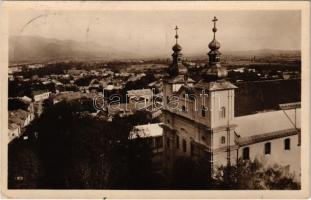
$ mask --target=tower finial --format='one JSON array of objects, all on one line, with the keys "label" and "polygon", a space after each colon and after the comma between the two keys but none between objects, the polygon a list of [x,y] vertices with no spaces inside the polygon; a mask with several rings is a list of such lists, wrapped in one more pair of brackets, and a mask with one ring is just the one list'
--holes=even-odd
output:
[{"label": "tower finial", "polygon": [[212,20],[214,24],[214,26],[212,30],[214,34],[214,39],[215,37],[215,33],[217,32],[216,23],[218,20],[215,15],[213,19],[214,20]]},{"label": "tower finial", "polygon": [[209,44],[210,51],[208,52],[209,60],[209,68],[203,70],[203,74],[207,79],[208,80],[216,80],[225,78],[227,75],[228,74],[226,68],[221,66],[220,61],[220,57],[221,53],[219,52],[220,44],[216,39],[215,36],[216,31],[217,33],[216,23],[218,20],[215,16],[212,20],[212,21],[214,24],[214,26],[212,30],[214,34],[214,38],[213,39]]},{"label": "tower finial", "polygon": [[179,38],[178,33],[178,29],[179,29],[177,25],[175,28],[175,33],[176,45],[178,42],[178,36]]}]

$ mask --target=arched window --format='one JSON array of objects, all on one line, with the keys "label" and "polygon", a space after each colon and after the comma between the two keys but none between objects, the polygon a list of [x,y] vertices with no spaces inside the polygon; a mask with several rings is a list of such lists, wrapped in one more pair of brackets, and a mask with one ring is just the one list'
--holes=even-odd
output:
[{"label": "arched window", "polygon": [[221,107],[220,112],[220,116],[221,118],[225,118],[226,116],[226,111],[225,107]]},{"label": "arched window", "polygon": [[221,139],[221,144],[225,144],[226,140],[225,136],[222,136]]},{"label": "arched window", "polygon": [[186,111],[186,108],[183,104],[182,109],[182,111]]},{"label": "arched window", "polygon": [[202,106],[202,117],[205,117],[206,115],[205,110],[205,106]]}]

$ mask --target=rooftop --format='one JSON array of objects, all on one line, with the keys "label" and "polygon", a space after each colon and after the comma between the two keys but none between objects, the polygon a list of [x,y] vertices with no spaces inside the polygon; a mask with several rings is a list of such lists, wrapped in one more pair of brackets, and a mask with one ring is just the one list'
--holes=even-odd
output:
[{"label": "rooftop", "polygon": [[[250,141],[254,141],[254,138],[258,142],[265,138],[276,137],[286,134],[296,134],[301,127],[300,115],[300,108],[296,109],[284,110],[266,112],[243,116],[234,118],[234,123],[238,125],[235,131],[240,137],[237,142],[245,143],[249,143]],[[294,128],[296,123],[296,129]]]},{"label": "rooftop", "polygon": [[153,93],[151,89],[141,89],[137,90],[131,90],[127,91],[128,95],[132,96],[136,96],[139,95],[137,96],[146,95],[152,95]]},{"label": "rooftop", "polygon": [[156,124],[151,124],[141,125],[135,126],[130,134],[130,138],[133,139],[137,138],[138,137],[144,137],[142,138],[149,137],[153,137],[162,136],[163,134],[163,128],[161,127],[161,123],[154,123]]}]

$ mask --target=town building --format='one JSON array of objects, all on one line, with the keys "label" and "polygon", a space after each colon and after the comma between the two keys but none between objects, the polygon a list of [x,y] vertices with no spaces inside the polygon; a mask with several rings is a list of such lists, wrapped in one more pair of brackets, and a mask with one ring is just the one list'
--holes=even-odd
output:
[{"label": "town building", "polygon": [[227,80],[228,70],[220,64],[220,44],[216,39],[216,34],[217,30],[216,26],[217,18],[214,16],[213,39],[209,44],[210,51],[208,52],[209,60],[208,64],[201,69],[201,80],[195,82],[187,76],[187,68],[181,63],[181,47],[178,43],[178,35],[176,26],[176,43],[173,47],[173,61],[168,70],[169,76],[163,80],[164,103],[163,116],[164,144],[163,163],[167,172],[170,172],[176,159],[181,156],[186,156],[195,159],[204,159],[209,167],[211,176],[221,166],[235,165],[240,159],[249,160],[259,159],[264,163],[268,165],[277,164],[288,167],[289,171],[294,172],[299,178],[300,174],[300,108],[296,105],[281,105],[282,110],[266,112],[243,116],[235,117],[235,94],[236,86]]},{"label": "town building", "polygon": [[37,91],[33,91],[32,94],[33,98],[35,102],[42,101],[49,98],[50,92],[43,90],[35,90]]},{"label": "town building", "polygon": [[134,127],[130,133],[129,138],[131,140],[133,140],[139,138],[143,138],[147,140],[148,140],[149,143],[152,150],[155,154],[164,152],[163,151],[163,128],[161,127],[161,123],[157,123],[153,124],[149,124],[141,125],[134,126]]},{"label": "town building", "polygon": [[9,112],[8,129],[9,142],[10,142],[16,138],[20,137],[23,133],[23,128],[29,125],[34,119],[34,114],[28,111],[27,111],[20,109],[16,109],[18,110],[11,111]]},{"label": "town building", "polygon": [[152,100],[153,95],[153,91],[150,89],[141,89],[137,90],[131,90],[127,91],[127,96],[130,104],[131,103],[135,103],[140,102],[144,103],[151,102]]}]

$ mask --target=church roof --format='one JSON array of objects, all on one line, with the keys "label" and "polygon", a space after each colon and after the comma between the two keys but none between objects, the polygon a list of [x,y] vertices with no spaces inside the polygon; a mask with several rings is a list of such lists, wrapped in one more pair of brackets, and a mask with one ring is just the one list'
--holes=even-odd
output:
[{"label": "church roof", "polygon": [[[258,142],[269,140],[276,138],[289,136],[297,133],[297,128],[299,131],[301,127],[300,114],[300,108],[296,110],[296,118],[295,115],[295,109],[287,110],[283,111],[283,110],[260,113],[244,116],[234,118],[233,123],[238,124],[235,131],[238,136],[237,143],[240,145],[246,145]],[[294,124],[296,119],[296,130]]]},{"label": "church roof", "polygon": [[236,89],[237,87],[230,82],[228,81],[223,81],[209,82],[205,82],[201,81],[203,82],[199,82],[193,87],[201,89],[205,89],[209,91],[213,91],[229,89]]},{"label": "church roof", "polygon": [[191,94],[194,94],[195,93],[195,89],[191,86],[187,85],[182,85],[180,89],[178,90],[177,94],[179,94],[183,91],[187,92],[185,93],[189,95]]},{"label": "church roof", "polygon": [[[165,80],[169,83],[185,83],[185,80],[184,75],[178,75],[174,77],[170,77]],[[189,77],[188,76],[187,82],[190,83],[194,83],[195,81]]]}]

